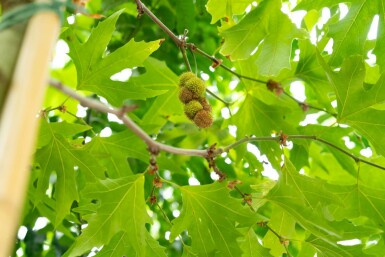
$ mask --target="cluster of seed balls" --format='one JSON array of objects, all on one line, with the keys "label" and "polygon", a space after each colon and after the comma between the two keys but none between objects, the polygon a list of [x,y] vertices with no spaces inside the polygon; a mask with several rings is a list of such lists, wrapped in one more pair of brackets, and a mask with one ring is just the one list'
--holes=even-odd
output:
[{"label": "cluster of seed balls", "polygon": [[179,97],[180,101],[184,104],[184,111],[187,117],[191,120],[200,128],[206,128],[211,126],[213,122],[213,118],[211,112],[211,107],[206,98],[205,97],[206,88],[204,82],[193,73],[191,72],[186,72],[181,74],[179,80],[179,89],[180,87]]}]

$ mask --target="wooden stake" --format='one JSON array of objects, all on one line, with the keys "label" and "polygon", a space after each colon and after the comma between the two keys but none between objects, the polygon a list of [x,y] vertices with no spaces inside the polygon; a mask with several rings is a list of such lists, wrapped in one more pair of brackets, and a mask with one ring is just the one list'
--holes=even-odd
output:
[{"label": "wooden stake", "polygon": [[14,247],[16,240],[16,232],[19,225],[21,212],[23,207],[27,184],[29,178],[31,158],[33,154],[37,130],[39,121],[37,115],[41,106],[47,83],[47,78],[52,50],[57,39],[60,27],[60,22],[59,18],[55,13],[49,12],[40,12],[30,19],[25,35],[14,73],[12,79],[11,85],[6,98],[1,117],[0,126],[0,257],[8,257]]}]

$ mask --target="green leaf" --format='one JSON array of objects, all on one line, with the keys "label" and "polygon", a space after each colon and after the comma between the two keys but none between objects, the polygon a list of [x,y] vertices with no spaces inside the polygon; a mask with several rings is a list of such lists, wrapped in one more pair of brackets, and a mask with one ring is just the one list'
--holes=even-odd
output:
[{"label": "green leaf", "polygon": [[183,1],[176,1],[176,5],[175,7],[178,14],[176,17],[177,21],[177,30],[180,35],[183,35],[186,28],[188,30],[189,34],[194,34],[195,30],[195,18],[194,20],[195,14],[195,9],[193,0],[185,0]]},{"label": "green leaf", "polygon": [[[296,130],[285,120],[285,116],[290,113],[290,109],[277,107],[272,105],[266,105],[256,98],[248,95],[237,113],[233,117],[231,121],[232,124],[237,124],[237,137],[238,139],[253,135],[257,136],[268,136],[275,132],[284,131],[288,134],[295,133]],[[279,167],[280,157],[281,150],[277,142],[258,142],[258,148],[269,157],[269,160],[274,166]]]},{"label": "green leaf", "polygon": [[257,216],[247,207],[242,205],[240,200],[237,200],[229,196],[229,190],[225,183],[214,183],[214,184],[199,186],[187,186],[179,187],[182,193],[183,207],[180,216],[173,221],[170,238],[172,240],[186,229],[192,240],[192,250],[200,256],[241,256],[241,250],[236,238],[243,236],[236,228],[237,223],[241,227],[249,226],[257,221]]},{"label": "green leaf", "polygon": [[317,251],[317,256],[324,257],[345,257],[366,256],[370,256],[365,254],[364,254],[361,249],[362,249],[362,245],[349,246],[336,245],[332,245],[325,241],[321,239],[311,236],[306,241],[306,242],[314,247]]},{"label": "green leaf", "polygon": [[135,77],[130,77],[128,84],[129,87],[143,87],[154,90],[159,89],[164,93],[168,90],[175,89],[178,83],[178,77],[173,71],[169,69],[165,63],[154,58],[150,57],[143,62],[143,66],[145,69],[145,73],[139,76]]},{"label": "green leaf", "polygon": [[[270,1],[264,1],[260,4],[235,26],[221,32],[221,34],[224,38],[224,43],[221,49],[221,53],[233,60],[248,59],[254,50],[258,47],[256,64],[258,65],[258,73],[267,76],[272,76],[276,75],[284,68],[291,69],[290,63],[291,43],[294,38],[302,38],[304,35],[290,20],[286,15],[281,12],[281,1],[277,0]],[[275,26],[278,22],[281,26]]]},{"label": "green leaf", "polygon": [[[104,177],[104,170],[92,156],[82,147],[76,145],[72,145],[61,135],[55,132],[60,131],[65,127],[61,128],[56,124],[46,123],[42,123],[42,132],[51,138],[47,144],[36,152],[36,161],[40,166],[40,172],[37,183],[38,198],[34,200],[36,206],[42,200],[49,185],[51,176],[54,171],[57,175],[56,188],[54,195],[56,200],[56,217],[53,221],[56,227],[69,213],[72,203],[79,200],[76,178],[78,172],[85,173],[87,180],[92,181]],[[84,127],[80,130],[75,127],[77,131],[81,131]],[[79,172],[74,168],[78,167]]]},{"label": "green leaf", "polygon": [[381,154],[385,154],[385,139],[381,133],[385,126],[385,119],[378,119],[385,115],[384,111],[376,109],[376,105],[385,101],[385,75],[382,75],[375,85],[368,85],[364,84],[365,72],[365,68],[362,57],[358,56],[347,58],[343,63],[341,69],[338,73],[332,71],[319,57],[326,72],[330,82],[333,87],[337,97],[338,117],[339,122],[350,125],[366,136]]},{"label": "green leaf", "polygon": [[[95,246],[107,245],[106,252],[113,251],[117,253],[124,252],[126,256],[165,256],[163,251],[149,234],[145,227],[145,223],[151,223],[151,220],[146,211],[146,205],[144,199],[144,178],[143,174],[140,174],[116,179],[99,180],[93,183],[88,183],[86,187],[81,194],[82,198],[81,205],[87,204],[97,200],[99,208],[94,213],[84,216],[88,223],[87,227],[83,232],[76,240],[72,247],[67,251],[65,256],[78,256],[88,251]],[[158,255],[151,255],[155,252]]]},{"label": "green leaf", "polygon": [[133,173],[132,172],[128,164],[127,158],[130,157],[139,159],[143,161],[148,161],[149,157],[146,148],[146,144],[137,136],[130,131],[128,130],[115,134],[107,138],[94,137],[91,142],[87,145],[90,153],[97,157],[98,157],[99,162],[103,164],[103,166],[107,168],[107,172],[110,178],[117,178],[126,176]]},{"label": "green leaf", "polygon": [[342,168],[340,163],[332,153],[326,150],[324,146],[320,144],[314,142],[309,145],[308,150],[309,155],[312,158],[310,163],[309,168],[306,172],[309,176],[319,178],[331,184],[346,185],[351,185],[356,183],[357,179],[356,175],[352,175],[357,172],[348,173],[344,168]]},{"label": "green leaf", "polygon": [[270,254],[268,249],[264,248],[259,242],[257,236],[254,231],[253,229],[249,229],[247,235],[246,233],[245,239],[241,244],[241,249],[243,250],[243,254],[242,257],[256,257],[260,256],[267,257],[272,257],[272,255]]},{"label": "green leaf", "polygon": [[355,218],[363,216],[368,217],[372,223],[382,229],[385,225],[385,200],[382,196],[385,192],[385,188],[374,188],[359,184],[357,185],[349,186],[337,188],[334,188],[336,194],[338,194],[341,199],[343,199],[344,204],[343,205],[332,208],[332,212],[334,216],[337,220],[345,218]]},{"label": "green leaf", "polygon": [[118,81],[112,81],[111,76],[127,68],[131,68],[142,65],[143,61],[153,52],[159,48],[160,42],[159,40],[148,43],[130,41],[126,44],[112,53],[106,54],[105,50],[114,30],[116,22],[122,11],[118,11],[102,22],[94,29],[86,43],[82,44],[76,39],[73,31],[69,29],[66,35],[70,49],[70,56],[74,62],[77,70],[78,82],[77,89],[91,91],[106,98],[111,104],[117,106],[122,105],[123,101],[128,98],[133,99],[145,99],[165,92],[161,90],[154,90],[138,85],[128,85],[127,83]]},{"label": "green leaf", "polygon": [[330,192],[325,182],[318,179],[313,179],[298,173],[288,159],[285,159],[285,164],[281,172],[278,182],[265,198],[274,204],[280,206],[283,210],[289,214],[300,224],[306,229],[317,236],[324,237],[324,238],[329,235],[339,236],[337,231],[329,224],[323,214],[324,210],[320,209],[320,205],[324,208],[333,204],[341,205],[342,201],[331,191]]},{"label": "green leaf", "polygon": [[80,133],[91,129],[93,128],[87,125],[76,124],[64,122],[56,123],[49,123],[49,126],[45,120],[42,120],[40,128],[39,136],[38,137],[37,148],[40,148],[46,145],[50,142],[52,141],[54,134],[59,134],[66,137],[70,137],[78,133]]},{"label": "green leaf", "polygon": [[[357,155],[360,153],[356,153],[352,152],[354,151],[354,149],[350,149],[346,147],[345,143],[343,138],[348,136],[348,135],[352,134],[353,130],[352,128],[330,127],[321,126],[317,125],[310,125],[310,124],[306,126],[299,129],[301,134],[312,135],[316,136],[319,139],[324,140],[333,144],[333,145],[345,150],[346,151],[350,151]],[[344,171],[349,172],[355,178],[357,174],[357,166],[354,160],[350,157],[344,154],[337,150],[333,147],[328,146],[322,143],[316,142],[323,148],[329,148],[328,151],[323,151],[328,153],[331,152],[339,162]],[[316,143],[314,140],[313,143]]]},{"label": "green leaf", "polygon": [[330,111],[334,111],[331,106],[330,102],[331,100],[329,96],[330,92],[333,90],[329,83],[324,71],[323,67],[317,58],[317,51],[315,46],[311,44],[309,40],[299,40],[300,54],[300,58],[295,72],[295,76],[300,79],[306,83],[305,85],[310,87],[316,94],[316,97],[319,103],[325,108]]},{"label": "green leaf", "polygon": [[[183,106],[178,97],[179,92],[178,81],[178,76],[174,73],[167,67],[165,63],[152,58],[149,58],[145,63],[145,68],[149,67],[144,75],[138,77],[135,81],[137,83],[144,84],[148,83],[150,86],[155,84],[162,88],[167,89],[167,93],[161,95],[156,98],[150,107],[145,114],[142,119],[142,124],[154,126],[151,132],[156,134],[162,126],[166,123],[169,118],[175,115],[184,115]],[[147,73],[149,77],[144,77]]]},{"label": "green leaf", "polygon": [[226,1],[220,0],[209,0],[206,6],[207,11],[212,15],[212,19],[211,22],[212,24],[216,22],[220,19],[224,17],[231,18],[235,15],[242,14],[245,12],[247,6],[251,4],[254,1],[250,0],[224,0]]},{"label": "green leaf", "polygon": [[[98,257],[121,256],[131,257],[138,256],[131,242],[133,240],[129,237],[133,237],[130,232],[125,231],[118,233],[113,237],[108,245],[104,246],[102,250],[97,254]],[[165,248],[160,246],[147,232],[145,235],[145,245],[146,249],[141,256],[146,257],[166,257],[164,250]]]},{"label": "green leaf", "polygon": [[[384,17],[383,0],[368,1],[352,0],[350,2],[349,11],[345,17],[336,23],[328,24],[329,29],[328,36],[334,39],[333,52],[330,59],[330,64],[333,66],[339,66],[343,62],[344,58],[354,55],[366,55],[365,48],[368,33],[373,19],[376,14],[380,14],[380,17]],[[311,0],[303,0],[295,9],[305,9],[309,10],[314,9],[319,9],[326,6],[331,7],[343,2],[345,1],[323,0],[319,0],[315,1]],[[383,71],[384,67],[384,53],[382,50],[385,34],[383,33],[379,33],[383,31],[385,25],[384,20],[380,18],[378,26],[380,30],[377,34],[376,46],[373,52],[377,55],[377,59]],[[353,38],[356,40],[351,40]]]},{"label": "green leaf", "polygon": [[272,212],[273,212],[268,223],[269,227],[271,228],[281,236],[281,237],[286,238],[295,239],[296,232],[295,225],[296,227],[296,222],[291,215],[288,214],[278,206],[273,206]]}]

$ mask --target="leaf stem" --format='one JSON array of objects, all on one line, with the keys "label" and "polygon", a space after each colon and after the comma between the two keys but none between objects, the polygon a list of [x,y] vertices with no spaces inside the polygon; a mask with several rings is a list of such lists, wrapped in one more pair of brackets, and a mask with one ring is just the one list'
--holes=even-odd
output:
[{"label": "leaf stem", "polygon": [[[216,99],[223,103],[228,109],[229,107],[232,103],[230,103],[224,100],[218,96],[213,92],[210,90],[206,88],[206,92],[212,96]],[[230,112],[230,109],[229,110]]]},{"label": "leaf stem", "polygon": [[304,108],[305,107],[310,108],[316,110],[324,112],[334,117],[337,117],[337,114],[335,113],[330,112],[327,110],[323,108],[317,107],[306,103],[298,100],[284,90],[283,93],[284,94],[294,101],[298,103],[298,105],[302,107],[303,110]]},{"label": "leaf stem", "polygon": [[192,69],[188,59],[187,56],[185,47],[182,45],[181,47],[180,45],[180,50],[182,54],[184,62],[185,62],[186,66],[188,71],[192,72]]},{"label": "leaf stem", "polygon": [[291,257],[290,252],[289,254],[288,248],[286,244],[289,241],[283,237],[276,232],[276,231],[272,229],[269,225],[265,224],[265,225],[268,229],[269,230],[278,238],[280,242],[283,246],[284,247],[288,257]]}]

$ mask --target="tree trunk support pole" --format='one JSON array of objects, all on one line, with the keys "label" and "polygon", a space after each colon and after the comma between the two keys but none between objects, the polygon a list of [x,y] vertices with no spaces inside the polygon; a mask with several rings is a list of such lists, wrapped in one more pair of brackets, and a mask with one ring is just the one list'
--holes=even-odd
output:
[{"label": "tree trunk support pole", "polygon": [[60,29],[60,18],[54,12],[39,12],[29,20],[20,52],[3,107],[0,122],[0,240],[0,257],[8,257],[13,249],[16,241],[16,234],[23,208],[29,176],[31,170],[30,165],[34,149],[39,120],[37,117],[45,92],[52,50]]}]

